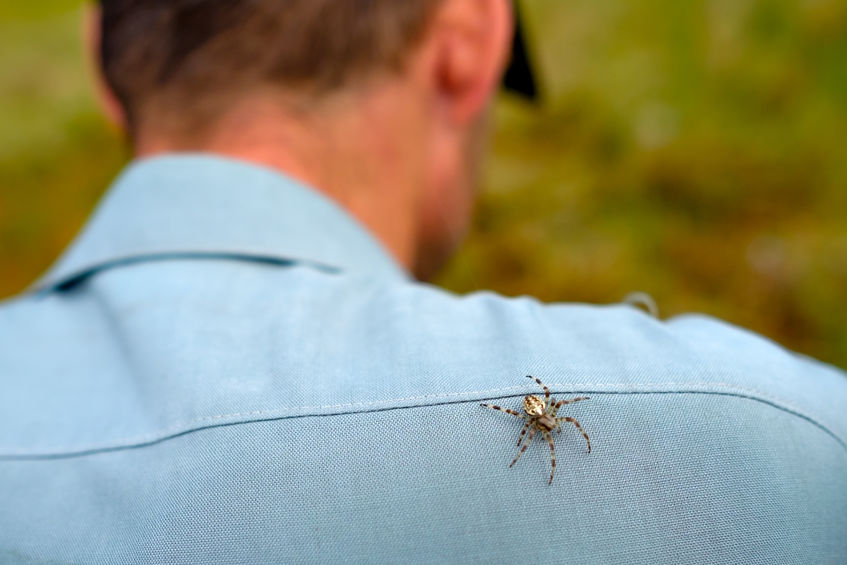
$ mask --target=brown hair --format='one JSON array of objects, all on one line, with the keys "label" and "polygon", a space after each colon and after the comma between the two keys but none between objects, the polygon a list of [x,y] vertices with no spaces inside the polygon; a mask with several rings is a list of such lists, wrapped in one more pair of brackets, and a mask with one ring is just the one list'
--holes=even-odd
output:
[{"label": "brown hair", "polygon": [[406,55],[425,31],[430,15],[441,0],[102,0],[101,61],[106,81],[123,106],[132,131],[147,113],[165,111],[194,130],[211,121],[239,94],[259,86],[280,87],[318,97],[363,79],[378,71],[395,71],[401,68]]}]

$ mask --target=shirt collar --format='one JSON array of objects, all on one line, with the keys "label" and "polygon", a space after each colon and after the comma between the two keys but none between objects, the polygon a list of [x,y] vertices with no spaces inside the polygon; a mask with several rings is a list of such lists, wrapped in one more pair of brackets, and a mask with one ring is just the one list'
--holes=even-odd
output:
[{"label": "shirt collar", "polygon": [[325,268],[366,273],[404,279],[406,274],[364,227],[327,197],[276,171],[243,162],[203,154],[180,154],[142,160],[131,163],[113,184],[80,234],[55,265],[33,286],[37,290],[51,289],[120,263],[176,256],[226,256],[249,260],[311,263]]}]

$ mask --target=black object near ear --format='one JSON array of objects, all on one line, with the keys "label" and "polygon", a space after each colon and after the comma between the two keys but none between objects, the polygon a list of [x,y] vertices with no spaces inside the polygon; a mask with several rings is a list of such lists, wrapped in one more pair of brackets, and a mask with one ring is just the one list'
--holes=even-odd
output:
[{"label": "black object near ear", "polygon": [[530,57],[527,49],[524,29],[518,6],[515,2],[515,32],[513,40],[511,59],[503,78],[503,87],[534,102],[539,100],[538,86],[533,71]]}]

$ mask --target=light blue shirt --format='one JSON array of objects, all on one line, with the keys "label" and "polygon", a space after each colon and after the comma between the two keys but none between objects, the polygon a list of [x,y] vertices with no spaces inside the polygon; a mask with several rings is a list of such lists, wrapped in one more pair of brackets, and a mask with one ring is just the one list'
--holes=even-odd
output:
[{"label": "light blue shirt", "polygon": [[[486,292],[460,297],[409,279],[363,227],[321,194],[267,169],[208,156],[183,155],[136,162],[117,180],[80,236],[51,271],[29,292],[0,304],[0,562],[98,563],[517,562],[558,563],[847,563],[847,377],[837,370],[785,350],[764,338],[705,316],[685,316],[662,322],[626,305],[543,304],[531,298],[510,299]],[[559,466],[549,486],[550,450],[538,437],[512,469],[522,419],[479,406],[483,401],[520,411],[522,396],[541,392],[525,375],[540,377],[559,399],[590,395],[590,400],[564,406],[558,415],[576,418],[591,438],[592,452],[573,425],[554,435]]]}]

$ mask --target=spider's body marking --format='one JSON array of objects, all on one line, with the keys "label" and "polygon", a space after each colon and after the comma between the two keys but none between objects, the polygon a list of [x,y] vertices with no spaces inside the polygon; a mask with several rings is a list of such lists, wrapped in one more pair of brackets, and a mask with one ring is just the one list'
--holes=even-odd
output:
[{"label": "spider's body marking", "polygon": [[544,401],[537,396],[533,395],[527,395],[523,401],[523,409],[528,415],[536,417],[541,417],[544,413],[546,407]]},{"label": "spider's body marking", "polygon": [[[523,419],[525,423],[520,433],[517,444],[520,449],[517,455],[509,466],[514,466],[528,447],[537,432],[546,439],[550,449],[551,457],[551,472],[548,484],[552,484],[553,477],[556,469],[556,456],[552,431],[562,432],[561,426],[562,422],[572,423],[580,432],[586,440],[589,454],[591,450],[591,444],[588,436],[582,428],[578,421],[570,417],[556,417],[559,410],[563,405],[590,399],[587,397],[579,397],[567,400],[556,401],[551,395],[549,389],[538,378],[527,376],[534,381],[545,391],[544,399],[535,395],[528,395],[524,397],[522,406],[525,414],[495,405],[481,404],[481,406],[504,412]],[[523,440],[528,431],[529,433],[524,443]]]}]

